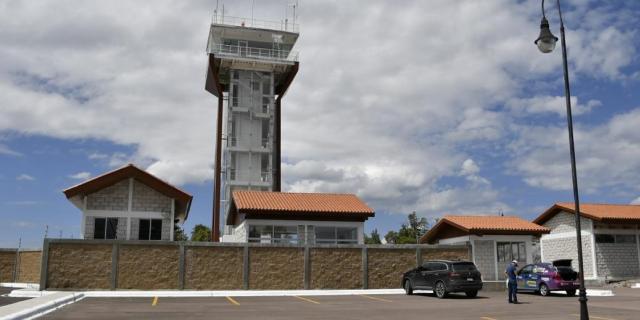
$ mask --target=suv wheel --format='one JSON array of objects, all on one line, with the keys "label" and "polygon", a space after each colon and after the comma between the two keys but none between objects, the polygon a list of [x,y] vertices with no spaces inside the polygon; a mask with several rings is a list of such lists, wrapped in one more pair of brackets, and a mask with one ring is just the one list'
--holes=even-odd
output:
[{"label": "suv wheel", "polygon": [[466,291],[465,293],[467,297],[472,298],[476,297],[478,293],[477,289],[472,291]]},{"label": "suv wheel", "polygon": [[446,297],[447,293],[445,285],[442,281],[440,281],[436,283],[435,287],[434,292],[436,296],[437,297],[441,299],[445,297]]},{"label": "suv wheel", "polygon": [[576,289],[569,289],[571,290],[566,290],[567,296],[571,297],[575,296],[576,292]]},{"label": "suv wheel", "polygon": [[405,280],[403,286],[403,287],[405,291],[406,295],[412,295],[413,293],[413,289],[411,285],[410,280]]},{"label": "suv wheel", "polygon": [[541,296],[545,296],[549,295],[549,289],[547,285],[543,283],[541,283],[539,288],[539,292]]}]

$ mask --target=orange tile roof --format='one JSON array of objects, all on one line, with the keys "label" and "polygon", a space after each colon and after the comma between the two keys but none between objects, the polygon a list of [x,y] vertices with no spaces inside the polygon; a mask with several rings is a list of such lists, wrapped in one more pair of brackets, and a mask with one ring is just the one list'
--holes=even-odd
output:
[{"label": "orange tile roof", "polygon": [[246,191],[234,191],[232,196],[233,200],[232,204],[238,212],[247,213],[254,215],[286,215],[288,219],[296,216],[307,217],[311,215],[319,216],[348,217],[357,217],[363,219],[375,216],[374,211],[355,195],[351,194],[300,193],[271,192],[255,191]]},{"label": "orange tile roof", "polygon": [[[598,221],[636,222],[640,221],[640,205],[603,204],[584,203],[586,204],[580,204],[580,210],[581,216]],[[565,211],[570,213],[574,213],[575,209],[574,203],[570,202],[563,202],[555,204],[533,221],[534,223],[543,224],[561,211]]]},{"label": "orange tile roof", "polygon": [[480,235],[503,234],[529,234],[533,235],[536,234],[549,233],[550,229],[533,223],[516,216],[489,216],[491,215],[457,216],[450,215],[442,217],[435,226],[421,238],[421,243],[433,243],[437,240],[450,237],[474,234]]}]

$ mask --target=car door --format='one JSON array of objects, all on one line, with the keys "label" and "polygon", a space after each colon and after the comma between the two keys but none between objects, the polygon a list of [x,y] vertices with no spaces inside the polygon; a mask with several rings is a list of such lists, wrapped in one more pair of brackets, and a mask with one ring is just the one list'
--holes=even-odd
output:
[{"label": "car door", "polygon": [[427,285],[429,288],[433,288],[435,284],[438,280],[443,280],[445,277],[447,273],[447,265],[443,263],[438,262],[434,262],[430,268],[427,279]]},{"label": "car door", "polygon": [[517,279],[517,285],[518,289],[524,290],[528,290],[529,289],[528,282],[531,281],[530,279],[533,266],[531,265],[527,265],[524,267],[519,271],[518,270]]},{"label": "car door", "polygon": [[412,283],[414,287],[414,288],[421,287],[425,287],[426,285],[426,279],[428,268],[428,262],[417,268],[412,279]]}]

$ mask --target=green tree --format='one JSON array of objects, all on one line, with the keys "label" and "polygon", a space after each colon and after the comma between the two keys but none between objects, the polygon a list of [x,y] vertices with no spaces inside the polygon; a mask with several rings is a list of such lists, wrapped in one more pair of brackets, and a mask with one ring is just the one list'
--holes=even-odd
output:
[{"label": "green tree", "polygon": [[391,230],[390,232],[389,230],[385,236],[385,239],[388,244],[396,244],[398,240],[398,232],[394,231]]},{"label": "green tree", "polygon": [[191,233],[191,241],[199,241],[204,242],[211,241],[211,230],[210,228],[206,226],[201,224],[196,224],[198,225],[195,225]]},{"label": "green tree", "polygon": [[365,233],[365,244],[381,244],[381,241],[380,236],[377,229],[375,229],[371,232],[371,236],[367,236]]},{"label": "green tree", "polygon": [[419,239],[429,230],[430,226],[428,220],[424,217],[418,218],[416,212],[414,211],[407,216],[408,222],[407,224],[402,224],[398,231],[389,231],[385,236],[386,241],[391,244],[414,244],[419,243]]},{"label": "green tree", "polygon": [[176,224],[174,224],[174,241],[187,241],[189,240],[187,236],[184,232],[183,228],[179,226]]}]

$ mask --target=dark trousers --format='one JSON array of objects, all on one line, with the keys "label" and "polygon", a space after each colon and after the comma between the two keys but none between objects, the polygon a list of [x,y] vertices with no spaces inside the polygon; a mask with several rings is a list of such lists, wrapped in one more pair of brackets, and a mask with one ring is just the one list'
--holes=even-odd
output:
[{"label": "dark trousers", "polygon": [[518,282],[509,280],[508,283],[508,295],[509,302],[516,302],[518,301],[517,296],[517,283]]}]

